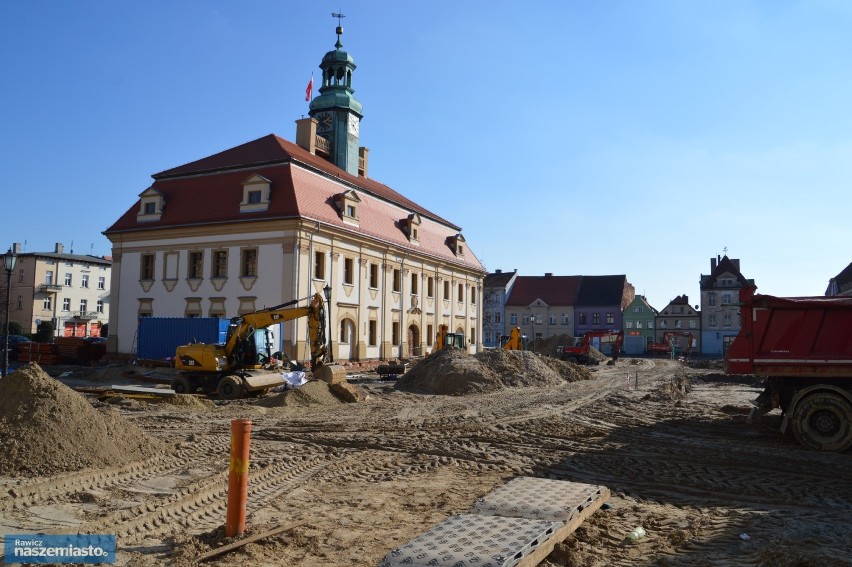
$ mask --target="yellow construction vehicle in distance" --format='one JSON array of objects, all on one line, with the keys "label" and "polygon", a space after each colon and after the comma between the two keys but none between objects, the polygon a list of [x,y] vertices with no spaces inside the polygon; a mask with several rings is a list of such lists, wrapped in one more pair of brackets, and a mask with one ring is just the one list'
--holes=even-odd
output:
[{"label": "yellow construction vehicle in distance", "polygon": [[242,398],[247,393],[261,393],[284,383],[282,376],[274,361],[256,345],[255,331],[280,323],[307,316],[311,355],[310,366],[315,376],[329,383],[345,381],[345,369],[341,366],[327,363],[328,353],[325,332],[325,310],[322,296],[318,293],[311,298],[310,304],[303,307],[290,307],[301,300],[296,300],[236,317],[231,319],[224,344],[209,344],[197,343],[176,347],[175,366],[180,373],[172,382],[172,389],[178,393],[193,393],[200,389],[205,393],[217,393],[222,399]]},{"label": "yellow construction vehicle in distance", "polygon": [[519,327],[513,327],[510,331],[510,335],[501,337],[501,341],[503,344],[503,349],[508,350],[524,350],[524,338]]},{"label": "yellow construction vehicle in distance", "polygon": [[438,326],[438,328],[435,345],[433,347],[432,353],[448,348],[452,348],[465,349],[465,337],[460,333],[450,333],[448,325],[442,324]]}]

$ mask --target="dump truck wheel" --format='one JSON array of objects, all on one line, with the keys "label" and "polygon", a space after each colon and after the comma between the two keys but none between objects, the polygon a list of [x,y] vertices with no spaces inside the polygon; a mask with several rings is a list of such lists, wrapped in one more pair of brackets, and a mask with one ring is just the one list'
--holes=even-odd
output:
[{"label": "dump truck wheel", "polygon": [[234,376],[225,376],[220,381],[217,390],[219,397],[225,399],[237,399],[242,397],[243,393],[243,388],[241,378]]},{"label": "dump truck wheel", "polygon": [[852,447],[852,404],[840,395],[830,392],[817,392],[807,396],[798,403],[792,416],[793,434],[797,441],[806,446],[825,451],[841,452]]},{"label": "dump truck wheel", "polygon": [[175,393],[180,394],[188,394],[193,392],[189,379],[185,377],[181,376],[174,379],[171,384],[171,388]]}]

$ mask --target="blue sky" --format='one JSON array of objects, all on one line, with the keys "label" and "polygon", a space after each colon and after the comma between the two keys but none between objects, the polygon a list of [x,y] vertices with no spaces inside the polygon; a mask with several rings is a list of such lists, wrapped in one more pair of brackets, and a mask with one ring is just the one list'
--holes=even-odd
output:
[{"label": "blue sky", "polygon": [[852,259],[849,187],[852,183],[852,74],[852,4],[845,1],[650,0],[494,2],[310,1],[53,2],[6,2],[0,10],[3,84],[0,160],[5,180],[0,247],[26,241],[26,251],[49,251],[57,241],[79,253],[110,254],[109,242],[101,233],[132,205],[155,173],[269,134],[295,139],[295,120],[308,113],[303,91],[335,40],[333,12],[345,13],[343,43],[358,65],[352,83],[365,110],[360,143],[370,148],[370,175],[457,225],[489,271],[517,269],[521,275],[624,274],[659,310],[680,293],[699,303],[699,276],[710,272],[710,258],[728,251],[764,294],[817,296]]}]

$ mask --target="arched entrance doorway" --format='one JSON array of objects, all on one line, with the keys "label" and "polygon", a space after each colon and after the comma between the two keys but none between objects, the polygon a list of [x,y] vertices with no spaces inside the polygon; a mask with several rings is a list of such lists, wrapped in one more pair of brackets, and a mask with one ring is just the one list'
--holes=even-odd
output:
[{"label": "arched entrance doorway", "polygon": [[340,323],[336,358],[340,360],[351,360],[352,356],[355,351],[355,343],[356,339],[355,332],[355,323],[351,319],[345,318]]},{"label": "arched entrance doorway", "polygon": [[419,328],[415,324],[411,324],[408,328],[407,334],[408,354],[410,356],[419,356],[423,354],[422,351]]}]

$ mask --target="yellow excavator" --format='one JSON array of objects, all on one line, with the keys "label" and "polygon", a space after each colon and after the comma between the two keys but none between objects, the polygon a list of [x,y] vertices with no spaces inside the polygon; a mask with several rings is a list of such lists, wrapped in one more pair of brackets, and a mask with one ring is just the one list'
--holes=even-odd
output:
[{"label": "yellow excavator", "polygon": [[278,362],[257,346],[255,331],[280,323],[307,316],[311,356],[310,367],[316,377],[331,384],[345,381],[345,370],[342,366],[328,363],[328,353],[325,334],[325,310],[322,296],[317,292],[306,307],[291,307],[301,301],[296,300],[236,317],[231,319],[224,344],[211,344],[195,343],[176,347],[175,366],[179,373],[170,386],[177,393],[194,393],[199,390],[209,394],[216,393],[222,399],[237,399],[249,394],[260,394],[284,383]]},{"label": "yellow excavator", "polygon": [[452,348],[465,349],[465,337],[460,333],[450,333],[448,325],[442,323],[438,328],[435,344],[433,348],[432,353],[448,348]]},{"label": "yellow excavator", "polygon": [[513,327],[510,331],[510,335],[501,338],[501,339],[505,338],[503,345],[504,350],[524,350],[523,336],[520,327]]}]

